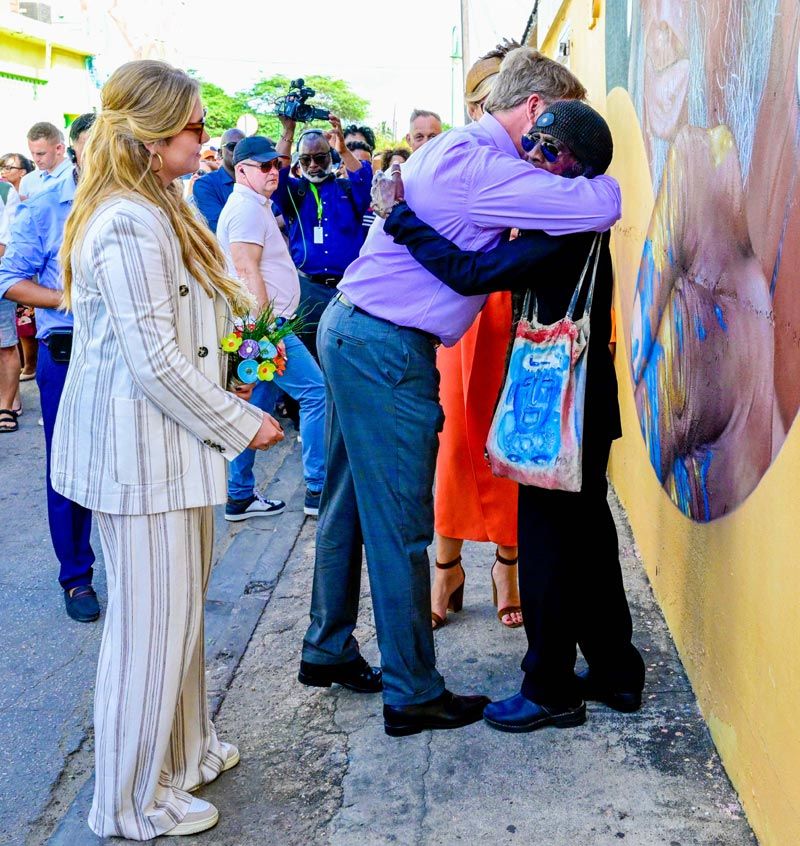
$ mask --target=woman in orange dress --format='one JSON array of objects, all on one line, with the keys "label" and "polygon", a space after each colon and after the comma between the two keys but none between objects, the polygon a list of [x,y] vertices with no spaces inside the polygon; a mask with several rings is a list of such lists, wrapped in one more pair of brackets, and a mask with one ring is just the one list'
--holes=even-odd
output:
[{"label": "woman in orange dress", "polygon": [[[435,500],[435,528],[437,535],[436,569],[432,589],[432,625],[435,630],[446,623],[448,610],[459,611],[462,607],[465,576],[461,561],[461,549],[465,540],[495,543],[496,549],[491,575],[495,605],[499,607],[498,617],[505,627],[516,628],[522,624],[517,575],[517,484],[507,479],[493,477],[484,452],[496,400],[501,388],[512,315],[510,292],[492,293],[472,326],[454,347],[439,349],[437,364],[441,375],[440,396],[445,418],[437,464]],[[504,55],[518,44],[506,42],[474,64],[467,75],[465,97],[471,119],[477,120],[483,115],[483,103],[488,96]]]}]

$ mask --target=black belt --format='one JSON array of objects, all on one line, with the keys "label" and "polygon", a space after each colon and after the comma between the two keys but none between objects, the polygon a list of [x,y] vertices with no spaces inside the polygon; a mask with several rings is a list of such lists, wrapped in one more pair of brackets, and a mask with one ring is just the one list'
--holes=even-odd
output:
[{"label": "black belt", "polygon": [[[377,320],[384,322],[391,323],[392,322],[375,316],[356,305],[340,290],[334,298],[339,301],[346,307],[351,309],[357,313],[363,314]],[[441,343],[440,339],[436,336],[423,330],[413,327],[401,326],[398,324],[392,324],[422,336],[437,348]]]},{"label": "black belt", "polygon": [[301,275],[305,278],[313,282],[324,285],[331,288],[335,288],[341,280],[343,276],[331,275],[310,275],[301,272]]}]

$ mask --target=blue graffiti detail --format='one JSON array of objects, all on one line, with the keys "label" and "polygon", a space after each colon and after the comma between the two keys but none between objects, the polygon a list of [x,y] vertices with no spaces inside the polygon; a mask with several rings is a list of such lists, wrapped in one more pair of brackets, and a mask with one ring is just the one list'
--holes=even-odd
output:
[{"label": "blue graffiti detail", "polygon": [[660,412],[660,395],[658,381],[659,364],[664,360],[664,351],[661,343],[656,343],[644,374],[646,392],[649,408],[644,416],[646,416],[646,438],[650,461],[663,485],[661,456],[662,456],[659,424]]},{"label": "blue graffiti detail", "polygon": [[672,471],[675,484],[675,500],[682,513],[695,520],[708,523],[711,519],[710,496],[708,488],[708,479],[713,456],[711,450],[705,448],[701,456],[678,457],[673,466]]},{"label": "blue graffiti detail", "polygon": [[508,457],[511,462],[543,466],[554,465],[561,449],[562,410],[559,401],[563,383],[569,372],[569,357],[563,344],[532,350],[521,346],[515,350],[509,366],[509,389],[503,398],[502,407],[503,411],[497,435],[500,452]]},{"label": "blue graffiti detail", "polygon": [[684,342],[684,331],[683,314],[681,308],[678,306],[674,308],[674,324],[678,342],[678,350],[679,354],[683,354]]},{"label": "blue graffiti detail", "polygon": [[707,336],[707,332],[704,326],[702,319],[699,315],[695,315],[695,329],[697,338],[701,341],[705,340]]},{"label": "blue graffiti detail", "polygon": [[724,318],[724,314],[721,306],[717,304],[714,307],[714,311],[717,321],[719,325],[723,330],[727,332],[728,328]]}]

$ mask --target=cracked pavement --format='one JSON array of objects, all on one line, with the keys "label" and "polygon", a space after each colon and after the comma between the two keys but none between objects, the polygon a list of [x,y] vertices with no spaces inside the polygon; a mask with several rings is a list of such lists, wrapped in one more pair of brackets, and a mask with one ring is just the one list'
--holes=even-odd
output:
[{"label": "cracked pavement", "polygon": [[[618,502],[614,501],[637,642],[649,667],[643,711],[623,716],[591,702],[585,726],[516,735],[497,733],[484,725],[395,739],[384,735],[380,698],[333,689],[304,688],[296,680],[302,637],[307,626],[316,522],[302,519],[302,491],[299,487],[297,449],[265,455],[259,465],[259,477],[273,480],[268,492],[289,499],[290,509],[269,526],[217,524],[218,567],[208,605],[209,681],[220,736],[239,745],[243,761],[199,794],[220,807],[220,823],[214,830],[181,842],[221,846],[328,844],[332,846],[432,846],[497,842],[544,846],[607,846],[622,840],[640,846],[742,846],[756,843],[718,758],[640,563]],[[8,437],[2,457],[5,486],[0,498],[4,555],[0,567],[5,602],[0,603],[0,620],[7,644],[0,665],[0,736],[7,751],[0,769],[0,844],[88,846],[102,842],[84,825],[91,794],[91,695],[99,628],[71,623],[64,615],[41,501],[43,453],[34,395],[29,386],[19,440]],[[452,691],[506,696],[518,689],[525,632],[503,628],[494,616],[489,575],[493,549],[487,545],[465,545],[466,604],[435,637],[439,664]],[[368,660],[379,661],[366,578],[357,637]],[[104,594],[101,566],[96,580]]]}]

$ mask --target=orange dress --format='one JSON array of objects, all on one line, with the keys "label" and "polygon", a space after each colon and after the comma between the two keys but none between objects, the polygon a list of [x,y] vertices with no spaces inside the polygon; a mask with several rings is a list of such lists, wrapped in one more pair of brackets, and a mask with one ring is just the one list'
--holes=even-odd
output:
[{"label": "orange dress", "polygon": [[504,546],[517,546],[517,483],[493,476],[484,454],[486,442],[497,397],[503,383],[505,359],[510,336],[512,315],[510,292],[492,293],[472,326],[454,347],[439,349],[437,364],[441,375],[440,396],[445,418],[438,455],[435,497],[435,528],[438,535],[462,540],[487,541]]}]

